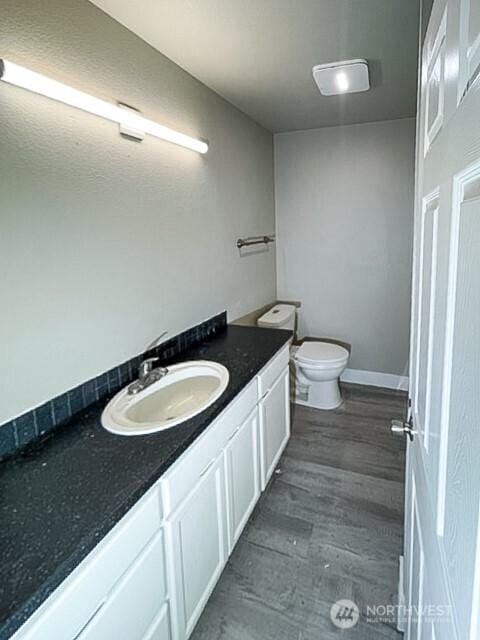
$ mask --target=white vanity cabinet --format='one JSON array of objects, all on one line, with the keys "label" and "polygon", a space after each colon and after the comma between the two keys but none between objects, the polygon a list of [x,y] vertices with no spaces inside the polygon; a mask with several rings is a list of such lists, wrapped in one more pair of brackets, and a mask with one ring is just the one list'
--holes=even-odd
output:
[{"label": "white vanity cabinet", "polygon": [[170,468],[160,482],[166,518],[165,527],[168,555],[168,573],[173,595],[172,606],[173,636],[174,640],[183,640],[190,635],[223,569],[233,545],[233,526],[238,536],[258,496],[259,481],[257,443],[258,436],[256,419],[258,396],[256,381],[252,381],[182,456]]},{"label": "white vanity cabinet", "polygon": [[[259,455],[258,446],[258,412],[253,384],[231,408],[217,423],[197,453],[205,459],[206,448],[214,455],[192,484],[191,490],[176,510],[169,515],[165,525],[167,544],[169,552],[169,574],[174,594],[172,610],[174,616],[173,637],[177,640],[188,638],[192,631],[223,569],[225,564],[257,501],[260,493]],[[189,451],[184,462],[198,468],[195,452]],[[174,469],[175,475],[188,472],[182,463],[179,469]],[[244,413],[248,406],[251,410],[245,419]]]},{"label": "white vanity cabinet", "polygon": [[14,640],[105,640],[110,637],[125,640],[186,640],[191,633],[260,495],[274,469],[289,436],[288,345],[278,352],[257,376],[192,444],[16,633]]}]

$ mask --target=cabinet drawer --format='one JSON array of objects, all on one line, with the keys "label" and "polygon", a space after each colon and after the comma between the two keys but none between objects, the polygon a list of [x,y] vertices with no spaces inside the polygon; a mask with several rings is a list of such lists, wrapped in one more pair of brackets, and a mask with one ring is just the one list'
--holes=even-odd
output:
[{"label": "cabinet drawer", "polygon": [[256,381],[254,379],[215,421],[164,475],[161,481],[164,515],[167,516],[178,507],[195,486],[226,445],[230,438],[237,428],[242,423],[257,404],[258,394]]},{"label": "cabinet drawer", "polygon": [[14,636],[15,640],[51,640],[58,637],[67,640],[76,638],[85,625],[99,609],[114,586],[159,529],[161,524],[160,495],[157,487],[137,503],[58,588]]},{"label": "cabinet drawer", "polygon": [[166,589],[164,559],[163,534],[159,532],[128,570],[78,636],[78,640],[104,640],[108,638],[121,638],[127,640],[142,640],[166,601]]},{"label": "cabinet drawer", "polygon": [[289,345],[286,345],[264,368],[258,375],[258,386],[259,396],[261,399],[272,386],[275,381],[289,364]]}]

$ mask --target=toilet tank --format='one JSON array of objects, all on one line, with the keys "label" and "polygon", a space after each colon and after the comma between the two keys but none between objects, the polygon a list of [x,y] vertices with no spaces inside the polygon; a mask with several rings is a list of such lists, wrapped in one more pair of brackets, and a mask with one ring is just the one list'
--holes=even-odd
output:
[{"label": "toilet tank", "polygon": [[257,321],[258,326],[263,327],[292,330],[295,330],[295,324],[296,306],[285,304],[277,304],[259,318]]}]

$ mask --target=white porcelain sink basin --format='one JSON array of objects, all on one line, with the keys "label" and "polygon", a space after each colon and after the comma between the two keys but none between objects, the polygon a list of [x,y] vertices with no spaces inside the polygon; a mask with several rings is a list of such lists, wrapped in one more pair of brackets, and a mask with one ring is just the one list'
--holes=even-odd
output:
[{"label": "white porcelain sink basin", "polygon": [[128,386],[115,395],[102,412],[102,424],[108,431],[122,435],[139,435],[152,433],[176,426],[200,413],[216,401],[226,389],[229,379],[229,372],[223,365],[210,361],[191,361],[168,367],[168,374],[135,395],[128,395]]}]

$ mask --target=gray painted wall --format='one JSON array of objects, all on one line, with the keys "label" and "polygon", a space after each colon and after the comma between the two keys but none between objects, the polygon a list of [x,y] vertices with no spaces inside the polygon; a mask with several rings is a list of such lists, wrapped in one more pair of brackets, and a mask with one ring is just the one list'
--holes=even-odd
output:
[{"label": "gray painted wall", "polygon": [[273,147],[272,135],[85,0],[3,0],[0,24],[1,56],[106,99],[121,100],[140,109],[145,116],[189,134],[209,138],[212,150],[204,156],[149,137],[141,145],[123,140],[112,123],[0,82],[0,269],[1,277],[0,352],[1,423],[138,353],[164,329],[172,335],[226,308],[234,318],[275,299],[275,253],[273,249],[240,258],[234,242],[240,236],[274,232]]},{"label": "gray painted wall", "polygon": [[302,335],[338,338],[352,344],[350,368],[406,375],[409,345],[410,295],[413,210],[415,120],[404,120],[321,129],[275,135],[275,183],[277,230],[277,298],[301,300],[299,330]]}]

